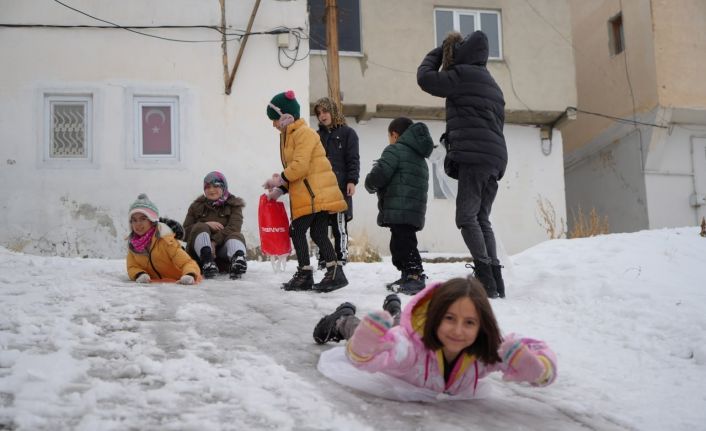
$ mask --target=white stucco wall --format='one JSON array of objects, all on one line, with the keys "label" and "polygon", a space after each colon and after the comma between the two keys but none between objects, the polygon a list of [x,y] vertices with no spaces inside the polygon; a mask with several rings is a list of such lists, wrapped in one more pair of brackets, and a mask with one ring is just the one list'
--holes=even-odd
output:
[{"label": "white stucco wall", "polygon": [[584,157],[566,170],[566,196],[570,219],[570,229],[573,221],[572,210],[578,216],[579,206],[585,217],[594,208],[599,216],[608,218],[610,232],[630,232],[649,228],[644,177],[642,171],[639,134],[634,131],[602,149]]},{"label": "white stucco wall", "polygon": [[[308,118],[309,61],[299,61],[287,70],[279,65],[276,35],[250,36],[230,95],[225,95],[220,33],[204,29],[143,31],[177,39],[216,40],[212,43],[181,43],[154,39],[115,29],[0,29],[0,34],[0,56],[3,60],[0,93],[0,245],[23,252],[76,256],[115,257],[124,256],[124,239],[128,232],[127,209],[140,192],[146,192],[163,214],[183,221],[189,203],[202,192],[202,177],[211,170],[220,170],[226,175],[232,192],[247,201],[244,230],[250,246],[257,245],[257,203],[262,180],[279,169],[278,134],[265,115],[266,104],[274,94],[292,88],[301,102],[303,118]],[[89,92],[93,98],[94,162],[88,166],[48,166],[42,162],[43,111],[41,106],[44,91]],[[136,166],[128,161],[132,156],[131,93],[179,94],[182,113],[181,162],[167,166]],[[220,25],[219,1],[183,0],[125,1],[118,7],[107,1],[74,0],[71,5],[93,15],[124,25]],[[103,24],[69,10],[56,3],[37,0],[16,1],[0,0],[0,14],[4,23],[63,24]],[[263,0],[252,31],[264,31],[278,26],[305,27],[306,1]],[[229,31],[244,30],[253,7],[250,2],[226,2]],[[228,44],[229,70],[233,66],[239,45],[235,40]]]},{"label": "white stucco wall", "polygon": [[704,144],[706,137],[706,126],[693,124],[678,124],[670,128],[670,132],[665,135],[664,148],[660,155],[659,162],[646,173],[645,178],[647,194],[650,228],[678,227],[698,224],[705,215],[706,205],[696,207],[691,205],[690,198],[695,193],[702,195],[706,192],[706,172],[704,172],[706,154]]},{"label": "white stucco wall", "polygon": [[[546,156],[541,152],[538,127],[507,125],[504,130],[508,148],[509,161],[505,177],[500,181],[498,194],[491,216],[495,231],[507,253],[514,254],[549,238],[538,220],[537,198],[543,196],[555,207],[557,220],[566,220],[564,195],[563,162],[561,134],[555,130],[550,154]],[[391,119],[373,119],[368,122],[359,124],[349,117],[348,122],[360,136],[361,179],[354,198],[354,218],[348,227],[353,239],[364,237],[384,254],[389,254],[389,230],[376,226],[377,206],[376,196],[367,193],[363,185],[364,179],[388,142],[386,129]],[[418,234],[420,250],[443,252],[468,252],[455,225],[455,201],[451,199],[434,199],[431,180],[425,229]],[[425,121],[435,142],[446,128],[443,121]],[[313,116],[310,120],[315,128],[316,120]],[[436,151],[444,151],[440,146]]]}]

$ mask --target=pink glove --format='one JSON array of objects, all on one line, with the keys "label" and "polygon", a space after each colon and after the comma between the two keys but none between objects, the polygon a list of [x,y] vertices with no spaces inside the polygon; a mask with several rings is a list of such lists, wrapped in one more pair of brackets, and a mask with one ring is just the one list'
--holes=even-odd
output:
[{"label": "pink glove", "polygon": [[361,362],[368,362],[374,355],[391,347],[394,343],[385,336],[392,325],[393,319],[387,311],[372,312],[365,316],[356,329],[347,345],[347,355],[352,361]]},{"label": "pink glove", "polygon": [[283,192],[280,188],[273,188],[272,190],[267,193],[268,200],[272,201],[276,201],[282,196]]},{"label": "pink glove", "polygon": [[556,358],[554,353],[544,342],[528,338],[516,338],[512,336],[502,344],[499,352],[504,363],[507,367],[503,377],[505,381],[527,382],[534,386],[545,386],[550,384],[556,379]]},{"label": "pink glove", "polygon": [[285,185],[284,181],[281,177],[279,173],[274,173],[271,178],[267,179],[265,183],[263,184],[263,188],[270,190],[281,186]]}]

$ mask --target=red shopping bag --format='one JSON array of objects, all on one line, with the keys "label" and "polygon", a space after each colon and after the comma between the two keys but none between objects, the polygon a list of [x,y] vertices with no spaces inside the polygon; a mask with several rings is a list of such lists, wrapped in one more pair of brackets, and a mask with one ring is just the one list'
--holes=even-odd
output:
[{"label": "red shopping bag", "polygon": [[258,217],[260,237],[260,241],[262,253],[271,256],[287,256],[291,251],[291,243],[289,235],[289,220],[283,203],[276,201],[270,201],[264,193],[260,198],[258,212]]}]

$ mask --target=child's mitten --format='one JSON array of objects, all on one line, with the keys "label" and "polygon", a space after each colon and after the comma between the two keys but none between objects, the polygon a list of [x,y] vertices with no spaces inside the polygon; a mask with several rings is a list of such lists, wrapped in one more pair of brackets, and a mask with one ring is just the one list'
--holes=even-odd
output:
[{"label": "child's mitten", "polygon": [[273,189],[268,193],[267,194],[268,200],[272,201],[276,201],[282,196],[283,192],[281,188],[278,187]]},{"label": "child's mitten", "polygon": [[146,273],[143,272],[139,274],[135,280],[138,283],[144,284],[152,282],[150,276]]},{"label": "child's mitten", "polygon": [[376,354],[392,346],[392,341],[384,337],[392,326],[393,320],[387,311],[372,312],[365,316],[356,329],[347,346],[348,357],[357,362],[365,362],[369,360]]},{"label": "child's mitten", "polygon": [[280,174],[278,173],[274,173],[271,178],[267,179],[265,183],[263,184],[263,188],[270,190],[284,185],[285,183]]},{"label": "child's mitten", "polygon": [[195,279],[192,275],[188,274],[184,275],[176,282],[179,284],[186,285],[190,285],[194,284],[195,280]]},{"label": "child's mitten", "polygon": [[552,383],[556,376],[556,358],[554,354],[544,342],[527,338],[515,339],[513,338],[506,341],[501,345],[500,352],[503,361],[507,366],[507,370],[503,377],[504,380],[509,381],[527,382],[534,386],[545,386]]}]

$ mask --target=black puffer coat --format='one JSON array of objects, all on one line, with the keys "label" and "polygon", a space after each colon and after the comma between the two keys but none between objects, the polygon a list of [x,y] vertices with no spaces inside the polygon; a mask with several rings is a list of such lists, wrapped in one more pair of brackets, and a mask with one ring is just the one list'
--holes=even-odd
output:
[{"label": "black puffer coat", "polygon": [[329,130],[326,126],[320,125],[318,132],[322,143],[326,152],[327,157],[331,163],[333,171],[336,176],[339,186],[348,205],[346,213],[346,220],[349,221],[353,218],[352,207],[352,198],[346,194],[347,183],[357,184],[359,180],[360,165],[359,154],[359,142],[358,137],[354,129],[344,124],[336,127]]},{"label": "black puffer coat", "polygon": [[378,225],[385,227],[394,224],[403,224],[415,226],[419,230],[424,228],[429,177],[426,159],[431,155],[434,144],[427,127],[424,123],[414,123],[399,138],[396,143],[387,146],[365,179],[365,187],[368,192],[378,194],[378,206],[379,212],[377,220]]},{"label": "black puffer coat", "polygon": [[449,158],[458,163],[469,164],[482,171],[497,175],[499,180],[503,175],[507,164],[507,151],[503,133],[504,121],[504,99],[502,91],[486,68],[488,56],[488,40],[484,33],[476,31],[454,47],[452,64],[445,70],[440,70],[443,55],[441,46],[428,53],[418,68],[417,81],[422,90],[432,95],[446,98],[446,127]]}]

